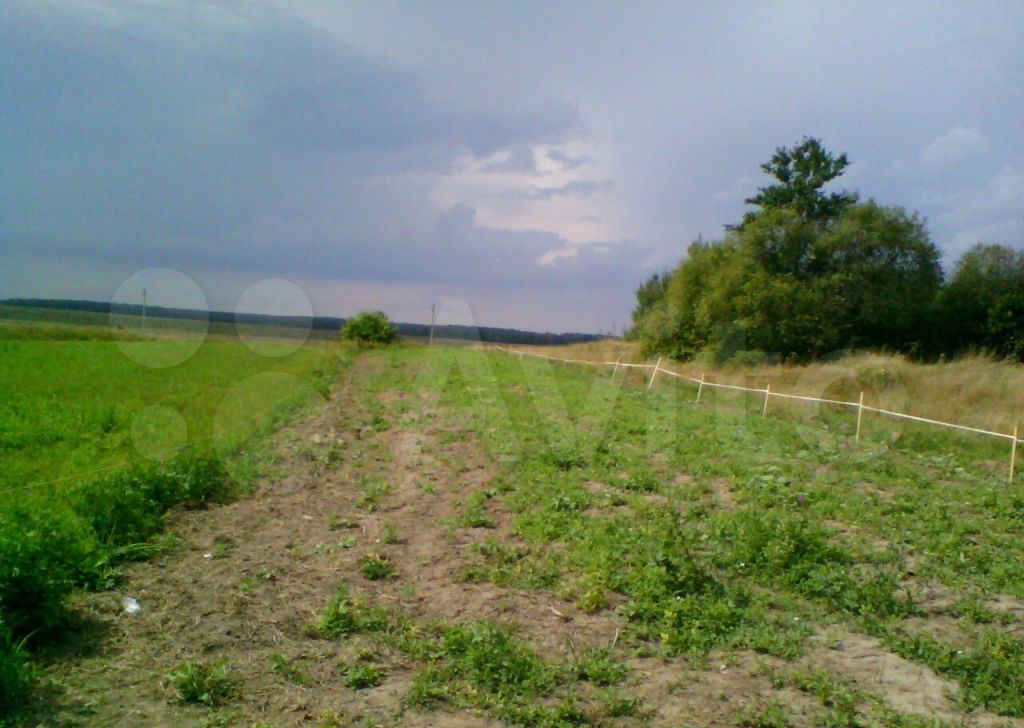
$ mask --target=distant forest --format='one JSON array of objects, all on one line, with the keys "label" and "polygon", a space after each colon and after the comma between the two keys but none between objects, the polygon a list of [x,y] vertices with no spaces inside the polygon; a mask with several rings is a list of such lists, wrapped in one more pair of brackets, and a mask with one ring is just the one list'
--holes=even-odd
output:
[{"label": "distant forest", "polygon": [[[338,332],[348,319],[335,317],[311,317],[266,315],[163,307],[159,306],[146,306],[146,316],[169,319],[202,320],[219,323],[304,328]],[[434,327],[435,338],[514,344],[541,345],[558,345],[594,341],[605,337],[600,335],[577,333],[542,333],[506,328],[453,325],[439,325]],[[0,305],[78,311],[101,314],[142,315],[142,305],[77,300],[16,298],[0,300]],[[397,323],[401,336],[428,337],[431,331],[428,324]]]},{"label": "distant forest", "polygon": [[854,348],[901,352],[926,361],[975,351],[1024,361],[1024,253],[1002,245],[978,244],[963,254],[947,278],[940,263],[941,252],[930,239],[924,219],[899,207],[860,200],[856,191],[825,192],[823,188],[841,175],[849,163],[845,154],[833,155],[815,138],[805,138],[791,148],[780,147],[760,168],[776,180],[745,201],[754,207],[718,241],[696,240],[676,270],[653,274],[639,286],[630,337],[639,340],[645,353],[687,359],[707,354],[719,361],[808,361],[839,350]]}]

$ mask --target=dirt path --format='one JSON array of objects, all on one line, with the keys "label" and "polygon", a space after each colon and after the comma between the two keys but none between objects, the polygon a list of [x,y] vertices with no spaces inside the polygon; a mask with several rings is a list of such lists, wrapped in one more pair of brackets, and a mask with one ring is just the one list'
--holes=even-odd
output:
[{"label": "dirt path", "polygon": [[[401,654],[380,650],[357,636],[342,643],[311,638],[307,630],[343,580],[366,600],[396,607],[417,621],[514,618],[542,652],[562,655],[571,639],[577,646],[611,639],[618,625],[614,615],[586,616],[547,593],[509,590],[463,580],[468,546],[486,536],[508,538],[508,514],[494,508],[495,530],[458,527],[459,505],[469,493],[488,488],[493,466],[469,436],[438,447],[438,432],[452,430],[434,408],[413,407],[399,425],[395,405],[408,395],[399,392],[380,396],[389,426],[383,428],[351,386],[339,388],[327,405],[278,432],[272,442],[281,456],[275,477],[264,480],[253,494],[229,505],[176,513],[170,529],[180,540],[163,558],[130,565],[118,592],[81,595],[75,607],[100,638],[94,650],[54,663],[45,723],[62,725],[179,726],[212,719],[204,708],[175,705],[167,676],[186,660],[227,660],[243,696],[214,717],[229,725],[333,725],[365,720],[371,725],[437,725],[437,714],[416,715],[401,708],[415,668]],[[386,665],[388,678],[376,689],[356,691],[345,687],[340,665],[373,648],[375,662]],[[369,554],[385,554],[398,570],[397,579],[371,582],[360,573],[360,559]],[[443,713],[445,725],[491,725],[489,719],[469,714]],[[367,484],[386,484],[388,492],[371,505],[366,503]],[[138,599],[142,612],[131,617],[122,610],[123,595]],[[282,674],[287,663],[301,680]]]},{"label": "dirt path", "polygon": [[[464,505],[470,494],[493,489],[496,469],[470,428],[425,393],[386,392],[367,396],[357,380],[339,386],[328,403],[275,434],[272,445],[281,456],[273,477],[265,478],[253,494],[229,505],[176,513],[170,529],[179,539],[174,549],[153,561],[131,564],[119,591],[80,596],[77,604],[96,649],[56,662],[40,724],[106,726],[259,725],[490,726],[492,719],[472,712],[420,712],[404,709],[403,700],[420,665],[366,635],[326,641],[308,631],[342,582],[367,602],[391,607],[420,624],[486,619],[515,622],[543,657],[561,663],[574,651],[614,643],[624,624],[613,610],[587,615],[549,590],[517,590],[465,579],[474,544],[490,539],[507,546],[521,545],[499,497],[486,501],[491,528],[465,527]],[[621,645],[616,654],[633,668],[621,690],[642,700],[644,709],[618,725],[736,725],[739,713],[776,701],[788,707],[790,725],[815,725],[821,705],[805,693],[772,684],[767,669],[780,663],[752,653],[711,654],[704,665],[635,654]],[[855,635],[844,635],[844,646],[812,651],[802,664],[831,669],[869,688],[880,672],[898,679],[880,692],[907,711],[957,718],[947,696],[952,686],[918,666],[901,661]],[[189,660],[227,661],[241,694],[218,711],[177,704],[167,675]],[[342,666],[370,657],[387,672],[379,687],[358,690],[346,687]],[[360,570],[362,558],[382,554],[397,569],[397,578],[371,581]],[[140,601],[141,614],[125,615],[121,599],[128,594]],[[714,486],[723,507],[736,507],[725,482]]]}]

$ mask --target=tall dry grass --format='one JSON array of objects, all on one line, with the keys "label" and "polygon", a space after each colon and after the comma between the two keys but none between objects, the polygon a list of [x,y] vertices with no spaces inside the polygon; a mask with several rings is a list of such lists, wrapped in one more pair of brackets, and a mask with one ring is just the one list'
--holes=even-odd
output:
[{"label": "tall dry grass", "polygon": [[[1006,433],[1010,433],[1018,421],[1024,430],[1024,365],[979,355],[969,355],[954,360],[931,364],[913,362],[902,356],[870,353],[856,353],[806,365],[721,366],[707,361],[663,362],[662,367],[698,379],[703,374],[708,381],[758,388],[771,387],[772,391],[856,402],[862,390],[867,404],[918,416]],[[639,347],[630,341],[607,339],[588,343],[549,347],[514,347],[552,356],[593,361],[615,361],[620,355],[623,362],[640,362]],[[784,409],[799,413],[814,407],[809,403],[789,402],[772,398],[772,410]]]}]

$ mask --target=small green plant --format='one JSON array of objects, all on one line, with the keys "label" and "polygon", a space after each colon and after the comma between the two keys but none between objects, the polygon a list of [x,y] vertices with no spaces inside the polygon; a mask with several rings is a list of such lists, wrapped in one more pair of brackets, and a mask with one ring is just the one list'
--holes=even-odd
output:
[{"label": "small green plant", "polygon": [[332,444],[327,450],[323,457],[323,462],[329,467],[335,467],[344,460],[344,451],[346,446],[343,440]]},{"label": "small green plant", "polygon": [[314,626],[309,629],[312,635],[324,638],[343,638],[355,633],[384,631],[391,625],[390,614],[383,608],[369,606],[349,594],[346,584],[342,583],[338,588],[334,596]]},{"label": "small green plant", "polygon": [[620,682],[626,675],[628,671],[627,666],[613,657],[610,650],[606,648],[594,648],[579,656],[574,665],[574,670],[578,679],[588,681],[600,686],[609,686]]},{"label": "small green plant", "polygon": [[360,562],[360,568],[361,572],[367,579],[376,581],[377,580],[391,579],[397,577],[397,569],[387,556],[382,554],[371,554],[363,557]]},{"label": "small green plant", "polygon": [[762,706],[753,706],[742,711],[736,716],[737,724],[745,728],[788,728],[790,724],[787,713],[783,705],[776,701],[772,701]]},{"label": "small green plant", "polygon": [[583,576],[580,580],[579,586],[581,590],[576,598],[576,604],[584,612],[590,614],[596,613],[607,607],[608,603],[606,581],[601,574],[589,574]]},{"label": "small green plant", "polygon": [[637,716],[641,714],[643,705],[641,700],[636,697],[617,690],[609,690],[601,693],[601,700],[606,714],[612,718]]},{"label": "small green plant", "polygon": [[22,643],[15,643],[0,618],[0,715],[19,706],[24,702],[35,676],[34,672],[28,661],[28,654],[24,651]]},{"label": "small green plant", "polygon": [[317,728],[346,728],[352,724],[351,720],[336,711],[328,709],[322,712],[317,719]]},{"label": "small green plant", "polygon": [[358,690],[371,688],[379,685],[386,676],[386,672],[381,668],[372,664],[357,664],[343,667],[345,678],[345,685],[350,688]]},{"label": "small green plant", "polygon": [[791,673],[788,677],[788,681],[799,690],[816,696],[823,706],[830,710],[825,719],[825,724],[831,728],[856,728],[861,725],[859,718],[858,705],[862,700],[862,695],[855,687],[833,676],[824,670],[802,670]]},{"label": "small green plant", "polygon": [[332,511],[328,516],[327,521],[327,525],[330,530],[337,530],[358,528],[358,523],[350,517],[343,517],[336,511]]},{"label": "small green plant", "polygon": [[361,345],[386,345],[397,341],[399,335],[397,327],[393,324],[383,312],[377,311],[362,312],[350,319],[342,326],[341,333],[343,339],[353,341]]},{"label": "small green plant", "polygon": [[399,544],[403,541],[398,536],[396,527],[392,524],[385,524],[383,528],[383,543],[391,545]]},{"label": "small green plant", "polygon": [[478,491],[469,496],[465,504],[462,519],[462,525],[472,528],[495,528],[495,521],[487,512],[486,508],[488,497],[486,493]]},{"label": "small green plant", "polygon": [[298,685],[304,685],[308,683],[309,679],[307,675],[296,667],[284,656],[278,653],[275,653],[270,656],[269,661],[271,669],[274,673],[280,675],[292,683]]},{"label": "small green plant", "polygon": [[628,477],[622,481],[622,488],[629,491],[641,493],[652,493],[657,492],[659,488],[657,480],[648,473],[636,473]]},{"label": "small green plant", "polygon": [[211,707],[220,706],[237,697],[239,693],[238,686],[230,676],[227,662],[222,660],[214,663],[190,661],[185,662],[169,675],[168,679],[176,694],[176,701],[180,704],[199,704]]},{"label": "small green plant", "polygon": [[537,705],[536,698],[550,695],[559,682],[559,671],[541,659],[525,641],[517,637],[510,627],[496,622],[481,621],[444,628],[436,638],[423,640],[413,651],[431,659],[430,663],[414,680],[406,699],[409,705],[424,706],[447,702],[492,707],[497,714],[510,722],[528,725],[564,725],[553,718],[563,707],[548,709]]},{"label": "small green plant", "polygon": [[363,488],[363,494],[358,502],[358,506],[365,509],[369,512],[376,512],[384,498],[388,496],[392,491],[391,485],[386,481],[382,479],[375,478],[365,482]]}]

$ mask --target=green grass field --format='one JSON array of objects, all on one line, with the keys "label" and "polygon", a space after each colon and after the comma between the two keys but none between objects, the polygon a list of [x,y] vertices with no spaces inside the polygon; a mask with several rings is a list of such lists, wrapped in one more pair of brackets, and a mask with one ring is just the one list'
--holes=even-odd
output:
[{"label": "green grass field", "polygon": [[[608,372],[475,353],[395,352],[381,377],[368,383],[368,390],[409,392],[428,386],[459,412],[464,428],[484,434],[484,445],[501,467],[496,487],[463,497],[464,524],[488,527],[487,511],[500,501],[515,514],[513,530],[525,548],[481,538],[465,578],[518,589],[552,590],[584,612],[598,613],[612,608],[627,619],[629,644],[638,652],[699,659],[711,651],[753,652],[795,662],[810,649],[811,639],[839,626],[877,639],[895,654],[958,682],[962,710],[984,709],[1003,716],[1024,717],[1024,643],[1018,633],[1024,597],[1024,492],[987,460],[994,454],[968,440],[913,427],[895,435],[879,423],[856,448],[844,418],[828,412],[810,423],[760,416],[760,403],[722,394],[695,406],[691,387],[666,383],[648,395],[639,377],[624,386],[610,384]],[[795,668],[775,670],[772,680],[822,697],[822,725],[924,725],[834,675],[805,673]],[[482,703],[498,714],[517,715],[540,689],[529,674],[511,687],[513,700],[498,691]],[[443,658],[444,668],[423,672],[421,691],[441,690],[456,667]],[[526,719],[569,725],[575,721],[555,710]],[[475,701],[482,686],[470,684],[454,701]],[[768,713],[777,716],[786,709],[772,705]],[[543,694],[558,692],[549,680]]]},{"label": "green grass field", "polygon": [[[397,348],[356,354],[313,343],[285,357],[259,356],[239,342],[208,342],[177,368],[141,368],[110,341],[45,342],[0,341],[0,450],[3,460],[0,536],[0,708],[25,696],[36,646],[67,630],[63,602],[73,589],[111,589],[119,582],[118,562],[152,554],[164,510],[237,496],[236,482],[254,479],[251,444],[300,406],[333,408],[345,441],[300,440],[280,466],[306,472],[339,510],[315,516],[298,503],[299,523],[323,522],[307,541],[290,537],[278,564],[240,582],[241,599],[225,616],[245,626],[279,603],[274,586],[319,564],[341,584],[329,598],[309,586],[316,618],[264,661],[233,672],[223,645],[175,668],[170,681],[175,720],[252,724],[283,680],[343,705],[362,705],[364,724],[403,725],[407,716],[464,710],[512,725],[655,725],[679,697],[731,665],[755,696],[727,719],[737,726],[939,726],[990,718],[1024,718],[1024,483],[1006,484],[1002,448],[966,436],[873,420],[856,446],[849,413],[823,409],[803,418],[760,414],[760,399],[713,391],[697,406],[691,386],[666,379],[648,393],[640,376],[611,381],[607,371],[454,348]],[[935,714],[924,714],[858,674],[849,641],[866,640],[893,671],[926,670],[954,687]],[[605,633],[604,645],[565,643],[554,649],[520,605],[534,602]],[[450,619],[432,604],[482,589],[508,608]],[[353,358],[348,401],[326,405],[327,387]],[[358,696],[381,688],[398,702],[376,714]],[[323,709],[320,725],[348,725],[334,708]],[[425,571],[433,553],[448,565],[443,576]],[[388,687],[395,673],[409,676],[402,690]],[[670,690],[650,676],[677,674]],[[130,344],[145,347],[181,346],[172,340]],[[61,478],[55,483],[18,492],[23,485]],[[350,656],[337,663],[331,644]],[[259,549],[258,536],[237,547]],[[480,468],[486,479],[464,479]]]},{"label": "green grass field", "polygon": [[[161,532],[160,515],[173,504],[221,500],[245,489],[260,471],[262,451],[249,446],[297,409],[325,398],[342,362],[341,346],[315,340],[295,350],[294,342],[267,341],[254,350],[235,338],[202,342],[172,338],[113,341],[104,326],[37,323],[31,316],[18,322],[15,336],[0,339],[0,627],[0,708],[16,701],[12,693],[24,688],[20,667],[24,654],[11,646],[31,633],[28,647],[64,629],[63,600],[73,588],[102,586],[117,581],[118,562],[147,553],[146,542]],[[154,368],[138,362],[182,359],[176,366]]]},{"label": "green grass field", "polygon": [[[263,357],[239,342],[205,342],[186,362],[170,368],[149,368],[127,357],[116,343],[105,341],[0,341],[0,394],[0,446],[5,466],[0,475],[0,491],[53,479],[73,477],[115,467],[148,454],[159,457],[173,448],[187,446],[211,448],[216,433],[225,447],[265,426],[265,420],[275,412],[275,399],[289,399],[288,382],[291,377],[295,386],[321,387],[330,347],[314,342],[284,357]],[[173,340],[121,344],[147,353],[192,346]],[[250,413],[226,411],[232,391],[256,396]],[[284,386],[264,388],[268,373],[275,373]],[[214,433],[215,419],[222,431]]]}]

